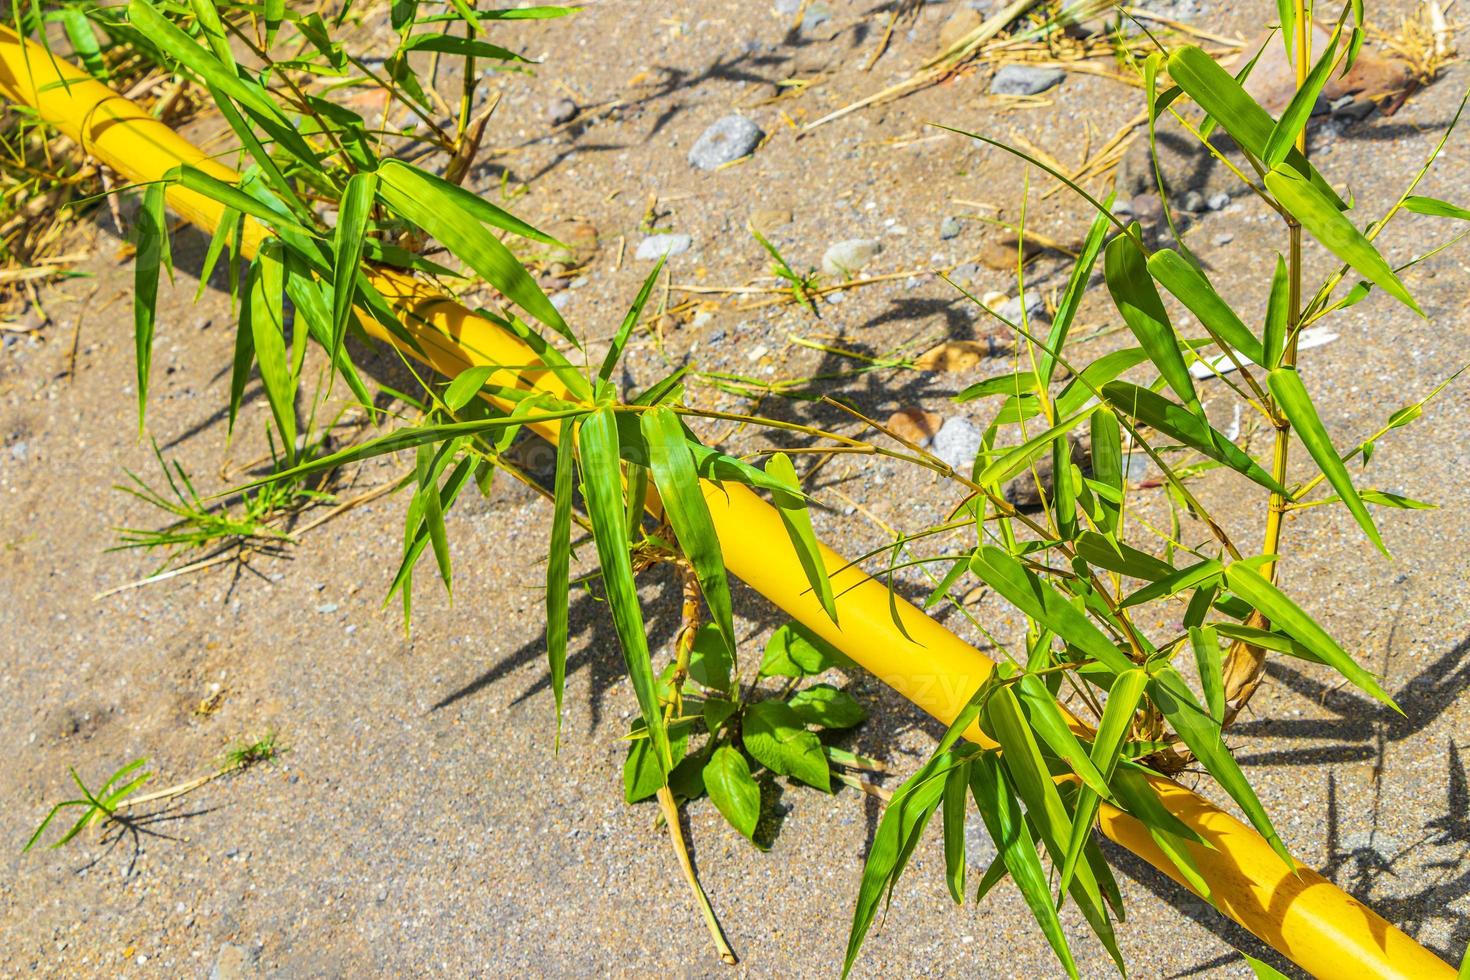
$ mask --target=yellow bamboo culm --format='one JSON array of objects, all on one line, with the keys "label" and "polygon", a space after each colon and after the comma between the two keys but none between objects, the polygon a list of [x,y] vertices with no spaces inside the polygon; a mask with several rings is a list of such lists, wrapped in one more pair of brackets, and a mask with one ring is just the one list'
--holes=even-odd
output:
[{"label": "yellow bamboo culm", "polygon": [[[836,591],[840,626],[831,622],[812,593],[775,510],[743,485],[706,483],[704,488],[728,570],[940,721],[950,722],[995,665],[989,658],[910,604],[896,600],[903,631],[892,621],[888,590],[826,547],[822,551]],[[1201,797],[1165,778],[1151,779],[1163,805],[1212,846],[1188,845],[1218,909],[1309,973],[1333,980],[1452,980],[1455,971],[1407,935],[1308,867],[1288,868],[1255,831]],[[179,164],[189,164],[230,183],[239,177],[132,103],[9,29],[0,26],[0,96],[27,107],[133,183],[158,181]],[[494,382],[542,390],[572,401],[567,391],[519,339],[404,273],[377,268],[369,278],[402,318],[423,353],[405,350],[447,377],[478,364],[506,365]],[[1105,804],[1098,818],[1103,833],[1188,888],[1140,822]],[[175,184],[167,192],[168,203],[182,218],[210,233],[224,214],[222,204]],[[266,232],[248,221],[241,251],[252,255]],[[379,340],[396,345],[395,338],[369,318],[361,317],[363,327]],[[554,421],[534,427],[548,441],[558,442],[559,426]],[[967,735],[983,740],[974,727]]]}]

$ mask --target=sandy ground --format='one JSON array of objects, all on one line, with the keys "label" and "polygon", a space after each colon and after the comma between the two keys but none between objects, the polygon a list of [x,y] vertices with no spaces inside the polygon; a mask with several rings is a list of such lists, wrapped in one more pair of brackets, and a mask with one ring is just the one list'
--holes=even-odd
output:
[{"label": "sandy ground", "polygon": [[[158,514],[113,488],[126,468],[156,476],[147,443],[137,438],[127,262],[103,213],[88,274],[44,295],[54,323],[0,353],[0,738],[8,747],[0,778],[0,975],[276,976],[731,973],[715,961],[651,806],[624,806],[619,771],[631,699],[603,605],[577,598],[564,748],[554,756],[538,591],[548,507],[533,491],[503,479],[487,500],[467,497],[448,519],[457,572],[454,603],[422,573],[411,635],[382,600],[398,557],[403,499],[378,499],[318,528],[292,550],[96,600],[94,594],[148,574],[150,557],[107,551],[117,525],[157,526]],[[792,212],[771,238],[803,269],[836,240],[877,236],[886,246],[868,271],[891,274],[965,261],[995,234],[973,216],[992,203],[1015,221],[1023,171],[999,152],[924,127],[931,120],[1034,141],[1075,162],[1086,122],[1102,142],[1139,109],[1135,90],[1075,73],[1037,106],[1005,106],[985,96],[986,71],[797,136],[791,126],[900,78],[932,50],[953,4],[931,4],[900,24],[883,59],[862,71],[888,15],[838,1],[827,24],[793,35],[787,18],[732,1],[679,6],[631,1],[593,6],[571,22],[513,27],[511,42],[546,62],[534,77],[507,77],[492,143],[513,150],[476,171],[478,188],[527,187],[512,207],[536,223],[591,222],[602,247],[565,299],[568,318],[590,338],[610,335],[649,265],[633,258],[650,193],[660,199],[658,229],[691,234],[694,248],[671,261],[673,283],[740,286],[766,275],[767,259],[743,228],[755,210]],[[1392,691],[1406,713],[1399,718],[1317,670],[1279,664],[1231,740],[1292,851],[1444,956],[1457,958],[1470,938],[1470,799],[1462,759],[1470,716],[1470,604],[1466,603],[1470,388],[1460,383],[1379,448],[1365,482],[1441,504],[1440,512],[1381,511],[1392,565],[1370,553],[1345,515],[1317,508],[1290,523],[1285,583]],[[766,813],[771,850],[752,850],[704,800],[688,807],[686,825],[702,879],[748,975],[831,976],[838,970],[863,855],[879,814],[871,797],[773,786]],[[635,387],[682,361],[769,379],[851,370],[856,363],[791,343],[792,334],[881,356],[992,332],[944,282],[918,274],[853,291],[816,319],[794,307],[741,310],[742,297],[709,295],[711,318],[669,323],[662,350],[644,336],[629,364]],[[1340,340],[1303,355],[1304,372],[1340,445],[1359,439],[1470,359],[1464,250],[1429,259],[1408,280],[1429,316],[1422,322],[1377,295],[1334,321]],[[254,384],[232,447],[223,422],[233,319],[218,288],[192,304],[204,239],[186,231],[177,240],[181,271],[160,318],[147,431],[212,489],[261,452],[268,411]],[[1058,970],[1015,889],[1004,885],[978,910],[948,902],[936,829],[921,848],[858,967],[862,975],[1054,976]],[[159,787],[206,771],[231,741],[271,730],[291,749],[278,764],[213,784],[106,844],[90,833],[63,851],[19,852],[47,805],[69,794],[68,765],[95,782],[129,759],[147,755]],[[1244,975],[1235,947],[1271,959],[1270,951],[1125,853],[1114,851],[1130,913],[1118,936],[1136,976]],[[1470,75],[1457,65],[1395,115],[1318,138],[1318,162],[1372,214],[1389,203],[1452,115]],[[921,528],[953,504],[951,490],[895,466],[835,462],[822,472],[819,532],[852,553],[885,540],[866,513],[898,527]],[[1190,233],[1224,293],[1263,308],[1262,256],[1285,242],[1263,207],[1240,200]],[[1009,363],[995,358],[966,373],[854,372],[824,383],[881,416],[912,403],[952,416],[951,393]],[[932,747],[937,727],[869,677],[851,679],[875,715],[847,744],[910,772]],[[690,168],[684,156],[705,127],[737,108],[771,135],[750,161],[712,174]],[[1060,240],[1081,234],[1085,212],[1035,183],[1028,223]],[[1470,178],[1470,136],[1458,134],[1421,192],[1463,201]],[[677,587],[657,572],[645,577],[652,639],[667,646],[677,622]],[[1394,262],[1447,237],[1446,223],[1412,216],[1382,239]],[[1235,527],[1249,528],[1262,502],[1211,476],[1200,489]],[[752,657],[780,613],[738,588],[739,627]],[[1261,15],[1233,4],[1210,7],[1198,22],[1218,32],[1250,31]],[[1066,920],[1085,976],[1110,974],[1107,958],[1072,915]],[[825,407],[767,401],[762,409],[856,431]],[[569,94],[586,108],[581,123],[549,134],[548,105]],[[763,105],[782,78],[823,76],[802,98]],[[375,381],[406,386],[400,366],[360,350]],[[397,475],[396,462],[364,468],[344,498]],[[1065,267],[1045,257],[1031,270],[1042,291],[1060,287]],[[689,397],[705,407],[747,404],[702,386]],[[1095,289],[1081,320],[1108,324],[1106,297]],[[1005,273],[981,271],[974,289],[1010,291]],[[984,604],[972,610],[1004,635],[1015,625]],[[960,237],[940,239],[945,216],[962,217]],[[194,710],[219,685],[217,712]]]}]

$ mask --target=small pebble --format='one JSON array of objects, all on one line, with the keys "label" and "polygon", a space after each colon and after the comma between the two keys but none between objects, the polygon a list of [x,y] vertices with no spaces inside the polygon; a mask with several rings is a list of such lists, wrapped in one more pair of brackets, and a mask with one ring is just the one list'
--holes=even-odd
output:
[{"label": "small pebble", "polygon": [[[1022,317],[1022,301],[1020,297],[1013,297],[1002,303],[996,313],[1013,323],[1020,324]],[[1044,302],[1040,296],[1034,293],[1026,295],[1025,302],[1025,311],[1027,319],[1035,319],[1044,313]]]},{"label": "small pebble", "polygon": [[1231,197],[1229,193],[1225,192],[1221,192],[1206,199],[1206,205],[1210,211],[1220,211],[1225,209],[1231,202]]},{"label": "small pebble", "polygon": [[932,450],[937,457],[957,471],[968,474],[973,467],[974,460],[982,445],[982,432],[965,417],[954,417],[945,421],[933,438]]},{"label": "small pebble", "polygon": [[940,228],[940,236],[941,240],[950,240],[959,236],[963,230],[960,221],[953,217],[945,217],[941,223]]},{"label": "small pebble", "polygon": [[1025,66],[1017,64],[1003,65],[995,74],[990,85],[991,94],[1031,96],[1039,94],[1061,83],[1065,74],[1062,69]]},{"label": "small pebble", "polygon": [[552,101],[548,107],[548,119],[554,125],[559,125],[569,122],[577,116],[579,109],[575,102],[568,98],[561,98]]},{"label": "small pebble", "polygon": [[962,284],[971,284],[980,273],[980,266],[976,263],[971,262],[961,264],[953,269],[950,276],[955,282]]},{"label": "small pebble", "polygon": [[1198,191],[1190,190],[1185,193],[1181,201],[1180,206],[1181,210],[1191,213],[1200,213],[1206,210],[1207,206],[1205,198]]},{"label": "small pebble", "polygon": [[821,262],[822,270],[827,274],[833,276],[850,276],[858,271],[879,254],[883,249],[882,243],[875,239],[850,239],[832,244],[824,254]]},{"label": "small pebble", "polygon": [[693,166],[706,171],[711,171],[751,154],[766,134],[753,122],[741,115],[732,114],[721,118],[707,128],[688,153],[688,162]]},{"label": "small pebble", "polygon": [[688,251],[692,245],[692,239],[689,234],[677,233],[659,233],[645,237],[638,245],[634,256],[639,260],[652,261],[667,255],[672,256],[681,254]]},{"label": "small pebble", "polygon": [[1234,235],[1230,233],[1222,233],[1215,235],[1213,240],[1214,244],[1221,247],[1227,245],[1233,241]]}]

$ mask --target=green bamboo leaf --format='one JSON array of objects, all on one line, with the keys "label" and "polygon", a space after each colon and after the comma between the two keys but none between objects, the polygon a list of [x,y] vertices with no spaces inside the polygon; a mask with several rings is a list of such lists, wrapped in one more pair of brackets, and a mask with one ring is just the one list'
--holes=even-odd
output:
[{"label": "green bamboo leaf", "polygon": [[1289,867],[1294,868],[1294,863],[1275,830],[1265,810],[1232,754],[1223,744],[1220,728],[1208,711],[1198,703],[1177,671],[1165,663],[1153,671],[1148,688],[1151,700],[1202,765],[1237,803],[1255,828]]},{"label": "green bamboo leaf", "polygon": [[1054,695],[1038,675],[1027,673],[1012,688],[1033,730],[1059,759],[1065,762],[1081,779],[1085,785],[1106,798],[1111,796],[1107,781],[1094,765],[1084,747],[1063,716]]},{"label": "green bamboo leaf", "polygon": [[1244,354],[1251,361],[1260,365],[1263,359],[1261,344],[1209,282],[1202,272],[1172,249],[1163,249],[1148,257],[1147,266],[1153,277],[1190,310],[1221,345],[1228,345]]},{"label": "green bamboo leaf", "polygon": [[488,364],[469,367],[460,372],[446,388],[442,396],[445,405],[451,412],[458,412],[471,403],[484,387],[490,376],[501,369],[499,365]]},{"label": "green bamboo leaf", "polygon": [[1130,238],[1121,236],[1112,240],[1104,252],[1104,274],[1108,288],[1117,309],[1162,377],[1190,409],[1198,415],[1203,412],[1172,326],[1149,273],[1144,254]]},{"label": "green bamboo leaf", "polygon": [[1077,538],[1077,555],[1092,565],[1132,577],[1153,581],[1175,575],[1175,569],[1169,563],[1100,533],[1092,531],[1085,531]]},{"label": "green bamboo leaf", "polygon": [[957,762],[951,755],[936,755],[897,790],[885,808],[865,861],[845,954],[842,975],[845,980],[851,970],[885,893],[890,891],[904,864],[906,843],[922,832],[942,799],[945,772]]},{"label": "green bamboo leaf", "polygon": [[655,688],[652,666],[628,547],[617,429],[612,409],[604,407],[590,414],[577,431],[577,446],[581,463],[585,498],[608,598],[630,680],[652,742],[655,760],[666,775],[674,766]]},{"label": "green bamboo leaf", "polygon": [[140,437],[144,427],[157,309],[158,283],[161,268],[169,251],[168,232],[164,207],[166,186],[162,181],[148,184],[135,224],[134,295],[134,320],[136,371]]},{"label": "green bamboo leaf", "polygon": [[964,897],[966,870],[966,846],[965,827],[969,789],[971,760],[968,759],[946,772],[941,808],[947,885],[956,904],[964,904]]},{"label": "green bamboo leaf", "polygon": [[971,570],[1023,613],[1117,674],[1131,670],[1134,664],[1089,619],[1051,586],[1032,573],[1016,559],[1000,548],[987,544],[977,550],[971,562]]},{"label": "green bamboo leaf", "polygon": [[[1257,980],[1290,980],[1287,976],[1269,964],[1242,952],[1242,957],[1251,968]],[[1466,973],[1462,964],[1460,980],[1470,980],[1470,974]],[[1278,0],[1278,2],[1288,2],[1288,0]]]},{"label": "green bamboo leaf", "polygon": [[1224,567],[1218,560],[1208,559],[1201,562],[1182,568],[1152,582],[1126,597],[1120,605],[1125,608],[1142,604],[1161,598],[1171,596],[1188,589],[1195,588],[1217,580],[1223,575]]},{"label": "green bamboo leaf", "polygon": [[261,379],[286,455],[294,460],[296,453],[296,420],[295,411],[296,379],[290,368],[285,347],[283,246],[279,240],[272,238],[263,242],[250,269],[245,314],[250,324],[252,341]]},{"label": "green bamboo leaf", "polygon": [[683,426],[671,408],[660,406],[641,414],[640,425],[650,453],[652,474],[666,515],[685,555],[691,562],[713,621],[724,640],[731,660],[735,660],[736,648],[731,601],[726,573],[718,538],[688,446]]},{"label": "green bamboo leaf", "polygon": [[1219,724],[1223,723],[1225,702],[1221,649],[1216,630],[1211,627],[1190,627],[1188,633],[1210,716]]},{"label": "green bamboo leaf", "polygon": [[110,75],[103,57],[98,37],[91,23],[80,7],[66,7],[58,12],[63,26],[74,53],[91,75],[101,81],[106,82],[110,80]]},{"label": "green bamboo leaf", "polygon": [[214,0],[190,0],[190,6],[196,21],[210,48],[218,59],[232,71],[235,67],[235,62],[226,31],[221,20]]},{"label": "green bamboo leaf", "polygon": [[[199,281],[194,300],[197,303],[208,287],[219,259],[224,249],[233,239],[238,240],[237,228],[242,216],[237,210],[226,206],[212,234],[199,275]],[[232,279],[229,287],[233,299],[236,282]]]},{"label": "green bamboo leaf", "polygon": [[971,788],[979,810],[1000,856],[1046,938],[1068,975],[1076,980],[1078,971],[1048,889],[1048,880],[1020,807],[993,753],[983,752],[974,759],[971,769]]},{"label": "green bamboo leaf", "polygon": [[1287,265],[1279,254],[1269,296],[1263,335],[1263,366],[1272,370],[1280,364],[1289,327],[1289,295],[1290,283]]},{"label": "green bamboo leaf", "polygon": [[1422,317],[1423,312],[1376,248],[1317,187],[1294,171],[1277,167],[1265,174],[1266,187],[1281,205],[1327,249],[1370,281],[1392,295]]},{"label": "green bamboo leaf", "polygon": [[666,256],[658,260],[628,310],[604,358],[598,373],[599,389],[609,382],[633,329],[636,325],[665,262]]},{"label": "green bamboo leaf", "polygon": [[[1184,46],[1174,51],[1169,58],[1168,71],[1171,78],[1208,114],[1219,121],[1246,151],[1257,159],[1263,158],[1275,124],[1271,116],[1245,92],[1241,81],[1233,77],[1198,46]],[[1321,176],[1293,146],[1285,156],[1285,165],[1298,174],[1304,174],[1318,192],[1338,210],[1346,209],[1346,205]]]},{"label": "green bamboo leaf", "polygon": [[1065,417],[1078,410],[1095,397],[1095,391],[1133,367],[1148,360],[1148,356],[1142,348],[1130,347],[1101,356],[1092,362],[1065,386],[1054,402],[1055,411],[1058,416]]},{"label": "green bamboo leaf", "polygon": [[1439,199],[1414,195],[1405,198],[1403,204],[1404,209],[1414,213],[1427,215],[1447,217],[1470,221],[1470,210]]},{"label": "green bamboo leaf", "polygon": [[1268,377],[1269,389],[1297,435],[1332,486],[1368,537],[1387,558],[1388,552],[1372,518],[1354,486],[1346,467],[1333,445],[1295,368],[1284,366],[1272,370]]},{"label": "green bamboo leaf", "polygon": [[1247,454],[1211,426],[1202,418],[1150,390],[1125,382],[1115,381],[1102,386],[1101,393],[1103,398],[1121,412],[1157,430],[1238,472],[1264,487],[1289,497],[1287,490]]},{"label": "green bamboo leaf", "polygon": [[452,596],[452,569],[441,497],[437,477],[449,454],[448,450],[452,443],[445,443],[436,454],[428,445],[420,446],[417,453],[417,469],[420,486],[418,492],[423,501],[423,519],[428,532],[439,573],[447,592]]},{"label": "green bamboo leaf", "polygon": [[1264,615],[1274,627],[1284,631],[1358,687],[1402,714],[1398,706],[1370,673],[1358,665],[1336,641],[1302,609],[1255,569],[1244,563],[1235,562],[1226,569],[1226,583],[1229,589]]},{"label": "green bamboo leaf", "polygon": [[[984,468],[974,479],[980,486],[993,487],[1002,484],[1027,468],[1040,452],[1055,440],[1067,441],[1065,434],[1087,419],[1098,406],[1094,404],[1076,412],[1010,450]],[[1069,446],[1067,460],[1070,466],[1070,450]]]},{"label": "green bamboo leaf", "polygon": [[129,21],[163,52],[200,77],[210,86],[219,89],[241,104],[262,116],[284,124],[286,120],[264,89],[257,84],[245,80],[215,54],[202,48],[146,0],[131,0],[127,7]]},{"label": "green bamboo leaf", "polygon": [[568,642],[570,543],[571,515],[575,485],[574,447],[577,442],[574,425],[568,422],[563,428],[564,440],[557,454],[553,491],[553,511],[546,571],[546,625],[548,668],[556,713],[555,747],[559,749]]},{"label": "green bamboo leaf", "polygon": [[[1120,424],[1114,412],[1105,405],[1090,416],[1092,475],[1093,480],[1113,489],[1121,496],[1124,487],[1121,433]],[[1099,505],[1103,519],[1101,528],[1108,533],[1116,533],[1121,512],[1120,504],[1103,498],[1099,495]]]},{"label": "green bamboo leaf", "polygon": [[[1057,356],[1064,350],[1070,327],[1090,282],[1093,270],[1111,221],[1106,214],[1100,213],[1095,216],[1076,259],[1066,287],[1058,303],[1044,349],[1040,352],[1037,367],[1037,375],[1043,384],[1049,384],[1054,373]],[[1110,209],[1112,202],[1111,195],[1103,204]]]},{"label": "green bamboo leaf", "polygon": [[808,581],[824,611],[834,624],[839,621],[833,590],[821,550],[814,533],[805,498],[801,493],[798,477],[789,458],[784,453],[773,453],[765,464],[765,474],[782,484],[788,492],[774,491],[772,498]]},{"label": "green bamboo leaf", "polygon": [[263,11],[265,26],[265,47],[267,51],[273,44],[285,14],[285,0],[263,0]]},{"label": "green bamboo leaf", "polygon": [[401,162],[389,160],[379,170],[379,195],[388,206],[436,238],[457,257],[514,303],[573,343],[577,340],[570,328],[514,254],[495,236],[486,229],[479,214],[464,208],[462,190],[447,182]]},{"label": "green bamboo leaf", "polygon": [[1113,786],[1123,807],[1144,825],[1153,841],[1170,861],[1189,886],[1204,899],[1214,903],[1209,884],[1200,871],[1185,842],[1189,840],[1202,843],[1201,838],[1178,820],[1162,803],[1139,767],[1133,763],[1124,761],[1113,775]]},{"label": "green bamboo leaf", "polygon": [[1332,35],[1327,48],[1297,90],[1293,98],[1272,129],[1262,156],[1262,161],[1268,168],[1282,164],[1307,123],[1323,88],[1328,80],[1336,60],[1337,47],[1341,32],[1340,24]]},{"label": "green bamboo leaf", "polygon": [[375,173],[356,173],[348,180],[340,204],[334,239],[333,294],[331,342],[329,349],[333,360],[338,358],[354,305],[355,286],[372,208],[375,200],[378,178]]},{"label": "green bamboo leaf", "polygon": [[[1102,717],[1089,754],[1090,760],[1106,779],[1110,780],[1120,758],[1122,746],[1129,732],[1147,682],[1147,673],[1141,668],[1135,668],[1118,675],[1109,690]],[[1077,806],[1074,812],[1072,831],[1061,866],[1059,890],[1067,891],[1091,834],[1101,797],[1084,785],[1079,791]]]},{"label": "green bamboo leaf", "polygon": [[413,35],[403,44],[401,50],[439,52],[453,55],[532,64],[537,63],[501,46],[478,40],[465,38],[436,32]]},{"label": "green bamboo leaf", "polygon": [[711,800],[730,825],[748,840],[752,840],[759,819],[761,807],[760,789],[751,775],[748,763],[739,751],[729,746],[721,746],[714,751],[703,769],[703,781]]},{"label": "green bamboo leaf", "polygon": [[962,403],[981,398],[998,395],[1013,397],[1021,397],[1037,391],[1036,373],[1025,371],[992,377],[967,387],[954,396],[953,400],[958,403]]},{"label": "green bamboo leaf", "polygon": [[1059,538],[1065,541],[1073,540],[1078,533],[1077,510],[1077,493],[1082,480],[1080,470],[1072,461],[1072,446],[1069,438],[1064,435],[1054,439],[1051,449],[1053,472],[1053,493],[1050,503]]}]

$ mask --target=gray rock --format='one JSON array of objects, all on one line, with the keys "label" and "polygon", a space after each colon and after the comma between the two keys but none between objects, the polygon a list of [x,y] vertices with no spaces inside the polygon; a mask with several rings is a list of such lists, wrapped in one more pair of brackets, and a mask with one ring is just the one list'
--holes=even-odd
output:
[{"label": "gray rock", "polygon": [[18,441],[11,446],[11,454],[14,459],[18,461],[23,461],[27,458],[28,452],[28,443],[25,441]]},{"label": "gray rock", "polygon": [[1233,233],[1220,233],[1215,236],[1213,240],[1214,244],[1218,247],[1222,247],[1231,243],[1234,239]]},{"label": "gray rock", "polygon": [[982,432],[965,417],[956,416],[946,420],[933,438],[932,449],[934,455],[957,471],[967,474],[972,470],[975,458],[982,445]]},{"label": "gray rock", "polygon": [[1155,192],[1136,193],[1130,200],[1132,215],[1145,225],[1153,223],[1162,217],[1162,201]]},{"label": "gray rock", "polygon": [[1207,198],[1206,205],[1210,211],[1220,211],[1228,207],[1231,201],[1230,193],[1222,192]]},{"label": "gray rock", "polygon": [[831,10],[823,4],[817,3],[812,3],[807,8],[799,28],[800,32],[804,34],[809,33],[832,20],[833,15]]},{"label": "gray rock", "polygon": [[1373,113],[1377,106],[1371,99],[1361,98],[1354,95],[1345,95],[1330,104],[1330,109],[1333,116],[1354,121],[1361,121]]},{"label": "gray rock", "polygon": [[945,217],[940,224],[940,238],[943,240],[950,240],[959,236],[962,232],[963,228],[961,222],[953,217]]},{"label": "gray rock", "polygon": [[1016,64],[1008,64],[1001,67],[995,74],[991,81],[990,90],[991,94],[1028,96],[1039,94],[1061,83],[1066,73],[1060,68],[1035,67]]},{"label": "gray rock", "polygon": [[[1034,463],[1034,473],[1029,469],[1019,474],[1006,484],[1002,492],[1005,499],[1018,509],[1027,510],[1042,506],[1041,492],[1050,498],[1054,485],[1054,473],[1051,452],[1044,452]],[[1083,468],[1087,467],[1088,455],[1077,438],[1069,435],[1072,462]]]},{"label": "gray rock", "polygon": [[972,262],[967,262],[955,267],[952,272],[950,277],[956,282],[962,284],[968,284],[973,282],[980,273],[981,270],[979,264]]},{"label": "gray rock", "polygon": [[658,233],[646,237],[639,243],[634,256],[637,260],[654,261],[666,255],[678,255],[688,251],[692,245],[692,239],[689,234],[677,233]]},{"label": "gray rock", "polygon": [[258,950],[254,950],[235,944],[226,942],[221,945],[210,973],[210,980],[236,980],[255,975]]},{"label": "gray rock", "polygon": [[751,154],[766,134],[750,120],[737,114],[731,114],[718,120],[706,129],[688,153],[688,160],[691,165],[704,170],[712,170]]},{"label": "gray rock", "polygon": [[1180,206],[1183,211],[1190,213],[1197,214],[1205,211],[1207,206],[1205,198],[1198,191],[1192,190],[1188,190],[1183,196]]},{"label": "gray rock", "polygon": [[569,122],[577,116],[579,109],[575,102],[568,98],[560,98],[552,101],[548,107],[547,113],[549,121],[554,125],[559,125]]},{"label": "gray rock", "polygon": [[875,239],[850,239],[835,243],[828,248],[822,257],[821,266],[825,273],[832,276],[850,276],[858,271],[880,253],[883,248],[882,243]]},{"label": "gray rock", "polygon": [[[1022,316],[1022,297],[1014,297],[1009,299],[998,308],[997,313],[1012,323],[1020,324]],[[1034,293],[1025,295],[1025,310],[1026,316],[1030,321],[1044,315],[1044,301],[1040,295]]]}]

